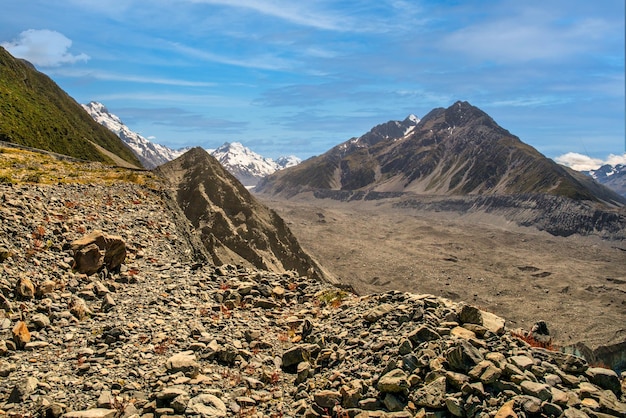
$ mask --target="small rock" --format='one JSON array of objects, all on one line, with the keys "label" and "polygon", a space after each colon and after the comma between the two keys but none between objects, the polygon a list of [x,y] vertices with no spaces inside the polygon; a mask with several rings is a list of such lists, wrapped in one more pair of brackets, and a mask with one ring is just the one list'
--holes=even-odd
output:
[{"label": "small rock", "polygon": [[187,405],[186,414],[199,414],[203,417],[227,417],[227,409],[225,404],[216,396],[208,394],[201,394],[191,399]]},{"label": "small rock", "polygon": [[12,334],[13,340],[18,348],[23,348],[31,339],[31,335],[24,321],[19,321],[12,330]]},{"label": "small rock", "polygon": [[30,299],[34,298],[35,294],[35,288],[32,282],[29,278],[25,277],[18,278],[15,291],[17,297],[21,299]]},{"label": "small rock", "polygon": [[37,389],[38,381],[35,377],[27,377],[16,384],[9,396],[8,403],[20,403],[22,402]]},{"label": "small rock", "polygon": [[410,387],[407,374],[400,369],[394,369],[380,378],[377,384],[378,390],[384,393],[394,393],[401,392]]},{"label": "small rock", "polygon": [[195,354],[191,351],[187,351],[176,354],[170,357],[166,362],[166,367],[169,373],[183,372],[186,376],[190,377],[194,377],[198,375],[200,370],[200,365],[197,363]]}]

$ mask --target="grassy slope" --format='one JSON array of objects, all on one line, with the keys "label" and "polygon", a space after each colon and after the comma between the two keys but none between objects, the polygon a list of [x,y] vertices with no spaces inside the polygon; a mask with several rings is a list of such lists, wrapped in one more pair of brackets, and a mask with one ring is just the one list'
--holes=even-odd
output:
[{"label": "grassy slope", "polygon": [[94,121],[78,104],[47,76],[39,72],[26,62],[14,58],[7,51],[0,47],[0,140],[51,151],[87,160],[114,163],[112,159],[98,150],[92,142],[113,153],[137,167],[142,166],[129,148],[114,134]]}]

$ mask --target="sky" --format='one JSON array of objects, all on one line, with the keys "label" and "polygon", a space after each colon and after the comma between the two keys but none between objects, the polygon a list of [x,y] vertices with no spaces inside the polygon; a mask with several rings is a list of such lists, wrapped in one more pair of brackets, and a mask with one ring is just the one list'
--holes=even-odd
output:
[{"label": "sky", "polygon": [[14,56],[29,60],[79,102],[99,101],[133,130],[155,142],[174,148],[194,145],[213,149],[226,142],[238,142],[269,158],[292,154],[304,159],[319,154],[388,120],[401,120],[412,113],[421,118],[431,110],[465,100],[487,112],[497,123],[548,157],[567,164],[626,161],[624,56],[625,46],[625,0],[364,0],[151,0],[30,0],[4,2],[0,16],[0,44]]}]

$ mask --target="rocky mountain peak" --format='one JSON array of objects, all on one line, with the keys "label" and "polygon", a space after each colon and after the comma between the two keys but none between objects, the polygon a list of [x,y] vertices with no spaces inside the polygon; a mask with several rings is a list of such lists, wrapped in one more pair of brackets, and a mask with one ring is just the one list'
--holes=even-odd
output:
[{"label": "rocky mountain peak", "polygon": [[221,165],[217,159],[200,147],[195,147],[176,159],[157,168],[155,172],[170,182],[172,192],[185,217],[189,220],[215,264],[240,264],[271,271],[280,271],[293,270],[312,277],[327,277],[318,264],[305,253],[282,219],[274,212],[256,200],[241,183]]}]

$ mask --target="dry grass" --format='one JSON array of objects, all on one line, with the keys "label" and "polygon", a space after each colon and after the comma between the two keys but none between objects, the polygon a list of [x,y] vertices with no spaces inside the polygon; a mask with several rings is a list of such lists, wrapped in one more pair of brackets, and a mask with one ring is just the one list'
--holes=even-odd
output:
[{"label": "dry grass", "polygon": [[109,166],[100,163],[90,162],[76,162],[60,160],[51,155],[18,149],[0,147],[0,184],[103,184],[108,185],[122,182],[138,184],[157,188],[161,181],[149,171],[141,171]]}]

